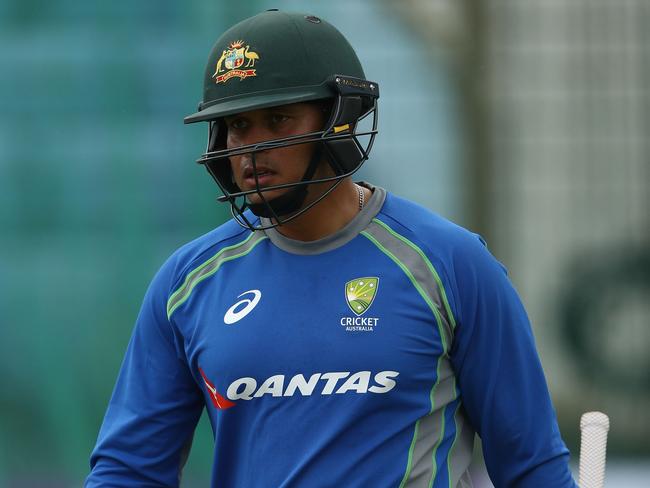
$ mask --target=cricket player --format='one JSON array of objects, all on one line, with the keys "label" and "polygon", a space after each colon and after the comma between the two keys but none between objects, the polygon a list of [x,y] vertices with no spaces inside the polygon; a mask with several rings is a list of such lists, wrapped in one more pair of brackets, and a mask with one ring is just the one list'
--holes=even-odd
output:
[{"label": "cricket player", "polygon": [[[207,408],[215,440],[212,486],[230,488],[325,487],[466,487],[472,484],[468,471],[475,435],[480,435],[489,474],[496,487],[575,487],[567,463],[569,454],[562,440],[527,316],[504,270],[478,236],[413,203],[367,182],[354,182],[352,176],[368,158],[377,130],[378,83],[368,80],[353,49],[339,31],[317,16],[272,10],[244,20],[226,31],[213,46],[205,73],[203,99],[197,112],[185,118],[186,123],[207,122],[209,133],[207,151],[199,160],[218,184],[234,218],[175,252],[156,274],[146,294],[92,457],[86,487],[178,487],[199,416]],[[408,161],[394,161],[394,171],[409,172]]]}]

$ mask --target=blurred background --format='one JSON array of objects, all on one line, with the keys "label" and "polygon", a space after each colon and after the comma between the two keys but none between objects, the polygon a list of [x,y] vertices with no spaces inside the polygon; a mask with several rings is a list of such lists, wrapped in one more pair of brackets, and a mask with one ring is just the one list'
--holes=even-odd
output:
[{"label": "blurred background", "polygon": [[[606,487],[645,487],[650,473],[650,4],[647,0],[378,0],[191,2],[172,1],[104,2],[4,0],[0,5],[0,487],[80,487],[142,296],[155,271],[176,248],[229,218],[225,207],[216,205],[217,187],[194,161],[205,148],[206,127],[182,125],[182,117],[194,111],[201,95],[204,64],[214,40],[231,24],[268,8],[310,12],[331,21],[348,37],[364,64],[367,76],[381,85],[379,138],[359,178],[387,187],[485,236],[494,255],[507,266],[529,312],[564,437],[577,462],[580,413],[590,410],[604,410],[611,418]],[[204,417],[199,424],[183,487],[208,487],[212,452],[211,431]],[[476,485],[489,487],[477,455]]]}]

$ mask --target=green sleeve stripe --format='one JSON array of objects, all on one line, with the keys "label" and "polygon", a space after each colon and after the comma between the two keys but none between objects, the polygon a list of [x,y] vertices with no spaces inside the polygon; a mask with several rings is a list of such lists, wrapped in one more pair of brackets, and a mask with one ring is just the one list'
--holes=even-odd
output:
[{"label": "green sleeve stripe", "polygon": [[169,298],[167,304],[167,315],[169,319],[174,311],[186,301],[190,296],[197,284],[216,273],[223,263],[230,261],[248,254],[253,250],[256,245],[267,238],[262,232],[252,232],[244,241],[225,247],[212,257],[188,274],[183,283]]},{"label": "green sleeve stripe", "polygon": [[[460,400],[455,409],[453,418],[454,420],[455,432],[454,439],[449,449],[447,456],[447,468],[449,479],[449,488],[462,485],[465,486],[463,480],[467,480],[469,476],[468,469],[471,463],[473,455],[473,448],[475,433],[464,414],[461,408]],[[460,392],[456,389],[456,395],[460,397]]]},{"label": "green sleeve stripe", "polygon": [[455,431],[454,439],[450,447],[449,452],[447,458],[447,467],[448,477],[449,485],[448,483],[449,488],[453,488],[452,485],[452,468],[451,464],[452,454],[459,436],[460,432],[458,424],[457,419],[458,412],[460,408],[461,402],[459,402],[455,409],[453,417],[454,421]]},{"label": "green sleeve stripe", "polygon": [[373,222],[374,222],[381,226],[394,236],[415,250],[421,257],[427,266],[439,286],[439,290],[453,330],[456,326],[456,322],[447,298],[446,290],[435,268],[421,248],[405,237],[395,231],[382,221],[374,217]]},{"label": "green sleeve stripe", "polygon": [[[168,305],[176,302],[177,297],[184,293],[194,277],[202,271],[202,269],[210,265],[211,263],[220,258],[222,254],[232,249],[234,249],[248,242],[254,235],[252,232],[245,240],[240,242],[223,248],[215,255],[189,273],[186,277],[183,283],[176,291],[171,294],[168,301]],[[168,316],[169,314],[169,306],[168,308]]]},{"label": "green sleeve stripe", "polygon": [[443,345],[445,355],[449,352],[453,338],[453,328],[443,301],[441,286],[431,271],[432,267],[427,262],[426,258],[417,246],[410,245],[397,234],[377,219],[373,219],[369,226],[361,233],[373,243],[402,269],[434,314]]},{"label": "green sleeve stripe", "polygon": [[408,454],[407,463],[401,483],[399,488],[422,488],[433,484],[438,473],[437,456],[437,451],[442,444],[446,433],[446,420],[445,413],[451,403],[458,399],[458,393],[455,389],[455,378],[446,357],[440,356],[436,370],[437,378],[430,392],[429,398],[431,407],[429,413],[416,421],[415,427]]},{"label": "green sleeve stripe", "polygon": [[[435,381],[429,393],[430,412],[415,422],[403,477],[399,488],[421,488],[434,485],[439,470],[449,466],[437,465],[437,456],[439,449],[443,446],[448,425],[445,414],[458,398],[455,375],[449,357],[455,323],[440,276],[421,248],[405,237],[397,233],[386,224],[378,219],[373,219],[372,223],[361,233],[402,270],[433,313],[442,345],[442,353],[437,360]],[[456,425],[457,419],[453,418]]]},{"label": "green sleeve stripe", "polygon": [[442,423],[440,436],[434,446],[432,454],[432,475],[429,482],[428,487],[432,488],[433,484],[438,472],[437,460],[436,459],[437,451],[443,440],[445,431],[446,423],[444,412],[445,408],[442,409],[441,422]]},{"label": "green sleeve stripe", "polygon": [[[455,433],[446,457],[446,466],[437,466],[437,452],[443,442],[446,429],[446,418],[444,414],[459,397],[456,381],[448,355],[454,332],[457,323],[448,300],[448,296],[439,274],[429,259],[420,247],[376,217],[366,231],[371,234],[412,270],[412,273],[421,284],[427,294],[438,310],[437,318],[439,329],[447,332],[448,341],[443,340],[445,354],[438,358],[437,379],[430,393],[432,413],[420,419],[417,430],[414,434],[413,447],[403,482],[402,488],[421,485],[414,479],[422,479],[424,458],[421,454],[425,452],[432,468],[429,486],[434,483],[439,469],[446,467],[449,478],[449,486],[454,486],[465,476],[472,457],[474,432],[461,410],[459,401],[454,410],[453,418]],[[433,431],[437,440],[433,446],[426,446],[425,436]],[[429,273],[422,273],[422,266],[427,269]],[[400,248],[400,244],[411,251]],[[379,227],[383,232],[376,232]],[[440,328],[442,318],[443,329]]]},{"label": "green sleeve stripe", "polygon": [[[419,470],[424,469],[431,472],[427,478],[431,480],[430,486],[437,472],[436,457],[436,452],[444,437],[445,427],[444,407],[436,411],[435,394],[441,378],[441,363],[447,359],[442,356],[437,359],[436,380],[430,392],[430,413],[416,422],[407,460],[407,464],[404,475],[400,484],[400,488],[407,488],[415,486],[417,476],[412,476],[415,463],[429,457],[425,453],[431,450],[431,458],[434,463],[427,468],[418,465]],[[443,348],[443,355],[448,354],[450,345],[447,344],[447,338],[438,309],[408,268],[390,251],[386,248],[374,237],[367,230],[360,233],[371,241],[378,249],[389,257],[406,275],[432,311],[436,321]],[[431,447],[425,444],[425,435],[418,437],[421,422],[426,423],[426,431],[435,433],[439,429],[435,444]],[[417,459],[413,460],[416,450],[418,454]]]},{"label": "green sleeve stripe", "polygon": [[189,282],[191,282],[193,276],[199,273],[203,268],[207,266],[211,263],[219,258],[223,253],[242,245],[249,241],[254,235],[252,232],[245,240],[235,244],[227,246],[222,249],[215,255],[189,273],[186,277],[182,285],[170,296],[169,301],[170,302],[174,301],[175,297],[182,293],[187,286]]},{"label": "green sleeve stripe", "polygon": [[413,436],[410,445],[408,453],[407,464],[405,472],[401,482],[398,488],[405,488],[406,484],[409,480],[412,468],[413,453],[416,443],[418,436],[418,430],[419,424],[421,419],[418,419],[415,424]]},{"label": "green sleeve stripe", "polygon": [[433,313],[436,319],[443,344],[443,349],[446,353],[449,351],[448,346],[446,343],[446,335],[443,330],[442,321],[438,309],[407,267],[390,251],[383,246],[378,240],[365,230],[360,233],[372,242],[385,254],[399,266],[409,279],[418,292],[425,301]]},{"label": "green sleeve stripe", "polygon": [[[431,487],[437,474],[438,469],[436,457],[437,451],[445,434],[445,422],[444,407],[441,410],[441,423],[440,434],[432,450],[432,473],[429,485]],[[440,382],[440,367],[443,358],[439,356],[436,373],[436,382],[430,393],[431,411],[431,415],[435,410],[435,402],[434,389],[436,389]]]}]

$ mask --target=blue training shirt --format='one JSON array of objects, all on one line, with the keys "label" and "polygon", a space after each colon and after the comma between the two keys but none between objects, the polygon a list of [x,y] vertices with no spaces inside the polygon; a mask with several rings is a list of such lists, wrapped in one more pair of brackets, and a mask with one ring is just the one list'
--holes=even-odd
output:
[{"label": "blue training shirt", "polygon": [[472,486],[467,470],[471,460],[474,434],[481,436],[488,472],[496,487],[575,487],[568,466],[568,451],[562,441],[525,310],[501,266],[486,249],[479,237],[414,204],[377,189],[362,211],[344,229],[320,241],[302,242],[287,239],[274,229],[252,232],[230,221],[178,250],[161,268],[148,289],[92,456],[86,487],[141,487],[178,486],[197,421],[206,407],[215,437],[212,487],[401,487],[441,487]]}]

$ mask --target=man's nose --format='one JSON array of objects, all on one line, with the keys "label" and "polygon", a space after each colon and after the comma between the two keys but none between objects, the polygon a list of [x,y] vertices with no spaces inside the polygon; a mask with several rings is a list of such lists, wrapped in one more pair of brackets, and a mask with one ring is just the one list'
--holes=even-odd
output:
[{"label": "man's nose", "polygon": [[244,133],[240,139],[241,145],[250,145],[259,143],[271,140],[272,138],[268,131],[262,125],[258,124],[254,124]]}]

